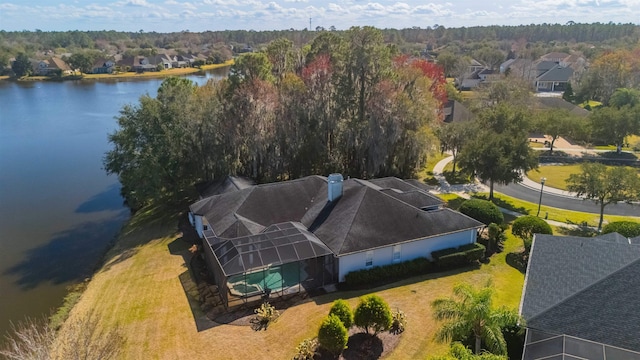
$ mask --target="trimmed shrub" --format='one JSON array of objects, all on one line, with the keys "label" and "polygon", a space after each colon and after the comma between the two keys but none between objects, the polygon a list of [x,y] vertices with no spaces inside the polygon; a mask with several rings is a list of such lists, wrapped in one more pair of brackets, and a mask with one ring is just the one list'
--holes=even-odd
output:
[{"label": "trimmed shrub", "polygon": [[471,262],[478,261],[484,257],[486,249],[484,245],[477,243],[471,243],[455,248],[449,248],[432,252],[432,256],[434,259],[435,263],[438,267],[445,268],[465,265]]},{"label": "trimmed shrub", "polygon": [[373,285],[378,285],[398,280],[409,277],[427,273],[433,269],[433,264],[428,259],[420,257],[409,261],[382,266],[378,266],[368,269],[364,269],[351,272],[345,275],[345,281],[342,286],[348,288],[355,288],[363,286],[371,287]]},{"label": "trimmed shrub", "polygon": [[313,360],[318,346],[318,339],[312,339],[308,338],[303,340],[296,348],[296,354],[293,358],[293,360]]},{"label": "trimmed shrub", "polygon": [[513,222],[511,232],[516,236],[523,240],[526,254],[530,251],[532,236],[537,233],[542,234],[547,234],[552,235],[553,233],[551,226],[542,219],[535,216],[528,215],[530,216],[525,216],[519,217]]},{"label": "trimmed shrub", "polygon": [[370,329],[374,331],[374,335],[376,335],[380,332],[389,330],[392,324],[392,317],[390,307],[383,299],[376,295],[372,294],[360,298],[360,302],[354,312],[354,324],[368,333]]},{"label": "trimmed shrub", "polygon": [[608,224],[603,227],[602,232],[604,234],[616,232],[625,237],[630,238],[640,236],[640,223],[629,221],[615,221],[617,222],[612,222]]},{"label": "trimmed shrub", "polygon": [[405,330],[407,322],[406,315],[403,311],[399,310],[396,310],[392,315],[392,323],[391,327],[389,331],[393,334],[397,335],[401,333]]},{"label": "trimmed shrub", "polygon": [[334,302],[330,310],[329,315],[336,315],[342,322],[347,329],[353,325],[353,313],[349,305],[345,300],[341,299],[334,300]]},{"label": "trimmed shrub", "polygon": [[483,223],[486,225],[493,223],[500,225],[504,222],[504,216],[498,207],[490,201],[472,198],[462,203],[458,211]]},{"label": "trimmed shrub", "polygon": [[341,320],[336,315],[330,315],[322,321],[318,334],[318,341],[321,346],[334,355],[339,355],[346,347],[348,340],[348,332]]}]

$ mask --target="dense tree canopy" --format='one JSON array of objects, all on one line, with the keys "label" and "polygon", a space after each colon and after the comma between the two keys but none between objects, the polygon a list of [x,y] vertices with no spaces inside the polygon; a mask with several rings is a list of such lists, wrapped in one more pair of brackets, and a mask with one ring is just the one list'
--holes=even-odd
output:
[{"label": "dense tree canopy", "polygon": [[123,186],[123,193],[133,208],[167,196],[176,198],[195,183],[228,174],[244,175],[265,182],[333,172],[364,178],[387,175],[410,177],[424,165],[427,153],[434,147],[432,128],[446,96],[442,69],[423,60],[399,56],[384,43],[379,29],[353,27],[340,38],[325,32],[303,50],[292,49],[289,41],[278,41],[265,52],[250,53],[239,56],[227,79],[198,87],[186,80],[170,78],[163,82],[156,98],[142,96],[138,104],[123,107],[118,121],[121,128],[109,136],[114,148],[106,154],[104,164],[107,171],[118,175]]},{"label": "dense tree canopy", "polygon": [[529,125],[522,108],[516,107],[501,101],[498,105],[485,108],[479,113],[477,131],[465,145],[460,153],[460,166],[468,172],[474,174],[484,182],[488,182],[490,187],[489,200],[493,200],[493,189],[495,182],[507,184],[521,179],[522,173],[537,167],[538,160],[528,144],[528,133]]}]

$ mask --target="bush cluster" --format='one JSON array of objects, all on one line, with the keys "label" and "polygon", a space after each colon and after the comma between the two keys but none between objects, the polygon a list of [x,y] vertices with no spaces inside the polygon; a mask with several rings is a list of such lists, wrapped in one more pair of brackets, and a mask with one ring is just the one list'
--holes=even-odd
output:
[{"label": "bush cluster", "polygon": [[382,266],[378,266],[368,269],[364,269],[351,272],[345,275],[345,283],[341,286],[348,288],[356,288],[362,286],[378,285],[383,283],[390,282],[409,277],[430,272],[433,268],[433,263],[427,259],[421,257],[415,259],[399,263]]},{"label": "bush cluster", "polygon": [[498,206],[487,200],[477,199],[469,199],[462,203],[459,209],[460,212],[485,224],[486,225],[493,223],[500,225],[504,222],[504,217]]},{"label": "bush cluster", "polygon": [[485,256],[485,251],[486,249],[484,245],[477,243],[471,243],[473,244],[468,244],[455,248],[449,248],[432,252],[432,256],[436,265],[440,268],[446,268],[466,265],[466,264],[480,260]]},{"label": "bush cluster", "polygon": [[619,221],[615,222],[611,222],[603,227],[602,232],[604,234],[616,232],[625,237],[630,238],[640,236],[640,223],[629,221]]}]

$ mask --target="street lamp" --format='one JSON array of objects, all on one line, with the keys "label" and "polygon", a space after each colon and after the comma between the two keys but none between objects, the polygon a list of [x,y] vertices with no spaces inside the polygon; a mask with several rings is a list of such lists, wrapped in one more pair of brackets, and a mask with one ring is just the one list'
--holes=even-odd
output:
[{"label": "street lamp", "polygon": [[541,185],[541,187],[539,201],[537,215],[535,216],[539,216],[540,211],[541,207],[541,203],[543,192],[543,190],[546,179],[547,178],[543,177],[540,179]]}]

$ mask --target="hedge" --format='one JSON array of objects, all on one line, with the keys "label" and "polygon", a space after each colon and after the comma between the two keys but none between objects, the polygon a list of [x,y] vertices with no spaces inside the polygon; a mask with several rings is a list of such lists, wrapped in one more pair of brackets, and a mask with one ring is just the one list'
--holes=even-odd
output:
[{"label": "hedge", "polygon": [[445,268],[465,265],[472,262],[480,260],[484,257],[486,249],[484,245],[477,243],[472,243],[461,246],[457,248],[449,248],[432,252],[432,256],[436,265],[439,267]]},{"label": "hedge", "polygon": [[425,274],[429,272],[433,269],[433,263],[425,258],[421,257],[415,259],[399,263],[382,266],[378,266],[368,269],[364,269],[350,272],[345,275],[345,282],[341,285],[349,288],[382,284],[421,274]]},{"label": "hedge", "polygon": [[504,222],[504,216],[498,207],[490,201],[475,198],[464,201],[461,205],[458,211],[481,222],[487,226],[492,223],[501,224]]},{"label": "hedge", "polygon": [[486,249],[484,245],[477,243],[473,243],[454,248],[449,248],[433,252],[431,254],[434,260],[433,262],[423,257],[399,263],[359,270],[350,272],[345,275],[345,281],[340,284],[341,289],[348,289],[377,286],[406,278],[431,272],[437,268],[446,268],[456,266],[462,266],[472,262],[480,260],[484,257]]},{"label": "hedge", "polygon": [[640,236],[640,223],[629,221],[615,221],[617,222],[612,222],[608,224],[603,227],[602,232],[604,234],[616,232],[623,236],[628,238],[632,238]]}]

